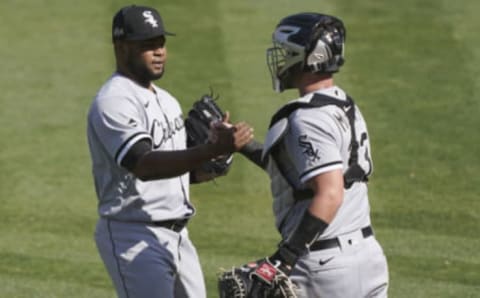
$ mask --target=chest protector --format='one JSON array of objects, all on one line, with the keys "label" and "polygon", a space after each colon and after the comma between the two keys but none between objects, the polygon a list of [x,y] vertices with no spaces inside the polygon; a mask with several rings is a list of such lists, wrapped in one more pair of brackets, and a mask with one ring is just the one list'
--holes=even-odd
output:
[{"label": "chest protector", "polygon": [[286,105],[274,114],[271,120],[268,134],[267,134],[262,155],[263,160],[270,154],[286,181],[290,184],[294,191],[295,200],[308,199],[313,196],[313,191],[309,189],[305,189],[299,190],[292,181],[289,180],[282,166],[282,162],[278,157],[278,145],[287,131],[288,123],[288,117],[291,113],[300,108],[312,108],[321,107],[329,105],[335,105],[345,112],[349,122],[351,133],[350,154],[348,162],[348,168],[344,173],[344,185],[345,189],[349,189],[355,182],[366,182],[370,173],[366,173],[358,163],[358,156],[359,142],[358,144],[355,128],[355,105],[351,97],[347,96],[347,101],[340,100],[326,95],[315,93],[309,102],[295,101]]}]

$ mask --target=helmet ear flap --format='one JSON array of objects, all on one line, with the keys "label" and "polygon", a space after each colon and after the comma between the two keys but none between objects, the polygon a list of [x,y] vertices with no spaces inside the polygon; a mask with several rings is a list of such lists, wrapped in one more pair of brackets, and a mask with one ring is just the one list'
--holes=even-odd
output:
[{"label": "helmet ear flap", "polygon": [[344,55],[344,32],[341,27],[337,28],[334,24],[321,24],[313,31],[306,51],[305,70],[313,72],[321,72],[330,73],[337,72],[340,66],[342,66],[344,62],[343,53]]},{"label": "helmet ear flap", "polygon": [[326,43],[319,38],[313,48],[306,57],[305,66],[306,69],[315,72],[322,71],[322,65],[327,62],[333,58],[332,51]]}]

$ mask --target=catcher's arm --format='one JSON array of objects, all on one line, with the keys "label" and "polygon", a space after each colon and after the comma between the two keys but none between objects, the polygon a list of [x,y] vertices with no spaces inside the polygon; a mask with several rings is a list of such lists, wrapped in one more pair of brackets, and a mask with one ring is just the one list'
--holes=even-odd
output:
[{"label": "catcher's arm", "polygon": [[247,158],[252,162],[258,166],[263,169],[266,169],[266,167],[268,163],[268,159],[266,159],[262,160],[262,158],[263,144],[255,140],[252,140],[252,141],[244,146],[239,152]]},{"label": "catcher's arm", "polygon": [[278,260],[284,264],[283,270],[287,272],[293,268],[299,257],[307,251],[308,247],[317,237],[323,233],[333,219],[343,200],[343,174],[341,170],[333,170],[316,176],[310,179],[307,183],[313,191],[314,195],[309,207],[305,212],[300,222],[294,231],[288,238],[281,242],[278,249],[270,258],[272,260]]},{"label": "catcher's arm", "polygon": [[[223,274],[219,277],[218,284],[219,293],[221,298],[246,297],[270,297],[293,298],[297,297],[295,290],[295,286],[290,279],[289,276],[299,257],[306,252],[308,244],[315,240],[316,236],[324,231],[328,225],[322,220],[314,216],[307,210],[294,233],[286,240],[281,243],[277,251],[271,256],[256,262],[256,265],[246,272],[242,267]],[[247,294],[243,296],[235,296],[231,293],[237,293],[245,290],[242,289],[247,289]]]}]

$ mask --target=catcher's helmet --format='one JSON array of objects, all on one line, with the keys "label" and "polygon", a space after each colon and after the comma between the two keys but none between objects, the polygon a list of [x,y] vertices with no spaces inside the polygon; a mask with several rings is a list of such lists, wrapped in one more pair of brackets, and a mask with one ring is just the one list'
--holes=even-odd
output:
[{"label": "catcher's helmet", "polygon": [[273,47],[267,49],[267,63],[270,70],[273,82],[274,88],[277,92],[281,92],[286,89],[293,88],[292,83],[292,75],[297,71],[308,71],[314,73],[334,73],[338,71],[340,67],[344,62],[344,46],[346,35],[346,31],[341,20],[332,16],[316,13],[299,13],[287,17],[281,20],[277,26],[273,34]]}]

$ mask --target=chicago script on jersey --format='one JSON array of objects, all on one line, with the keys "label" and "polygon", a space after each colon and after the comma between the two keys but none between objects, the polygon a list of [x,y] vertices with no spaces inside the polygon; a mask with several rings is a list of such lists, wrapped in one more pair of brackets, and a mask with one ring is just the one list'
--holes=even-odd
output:
[{"label": "chicago script on jersey", "polygon": [[153,142],[153,148],[156,149],[162,146],[165,142],[173,137],[177,132],[181,131],[184,127],[184,122],[180,114],[172,121],[169,120],[168,122],[155,119],[153,120],[151,130],[151,134]]}]

